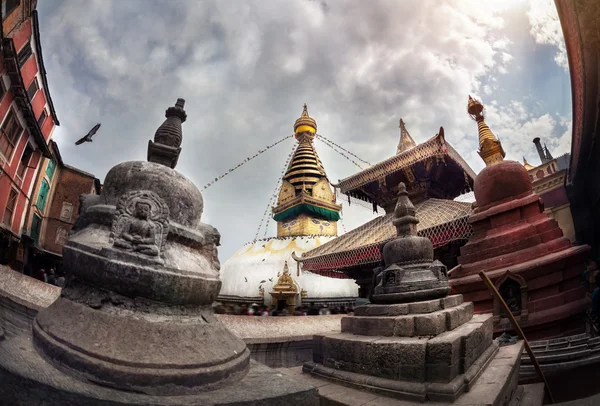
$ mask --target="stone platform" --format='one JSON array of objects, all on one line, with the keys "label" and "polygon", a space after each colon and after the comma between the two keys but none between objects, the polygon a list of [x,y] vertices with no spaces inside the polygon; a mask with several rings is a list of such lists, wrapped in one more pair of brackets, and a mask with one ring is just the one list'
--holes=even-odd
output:
[{"label": "stone platform", "polygon": [[3,361],[0,365],[0,399],[10,399],[11,405],[79,406],[84,405],[94,406],[139,405],[173,406],[178,405],[229,406],[261,405],[268,406],[278,406],[283,404],[307,406],[319,405],[316,388],[285,376],[274,370],[251,360],[249,373],[241,380],[222,388],[193,395],[181,396],[152,396],[144,394],[117,390],[76,379],[58,370],[40,356],[33,346],[31,336],[20,335],[0,342],[0,357]]},{"label": "stone platform", "polygon": [[[516,345],[500,347],[496,355],[482,372],[476,381],[472,383],[470,390],[453,402],[435,401],[425,403],[432,406],[451,405],[485,405],[538,406],[542,405],[543,396],[539,396],[540,389],[539,385],[534,388],[528,385],[524,387],[516,387],[521,354],[523,349],[523,342],[519,341]],[[321,405],[350,406],[405,406],[422,405],[423,403],[417,400],[399,399],[387,396],[365,383],[358,385],[350,385],[335,376],[324,377],[313,374],[301,373],[300,368],[286,368],[277,370],[291,377],[298,382],[302,382],[317,388],[321,399]],[[535,393],[529,393],[533,388]]]},{"label": "stone platform", "polygon": [[418,401],[455,401],[464,392],[469,391],[488,363],[493,360],[498,350],[497,344],[492,342],[493,326],[493,316],[489,314],[473,315],[473,303],[464,303],[461,294],[438,299],[419,302],[384,305],[369,305],[355,308],[355,316],[342,318],[342,333],[314,336],[313,362],[305,363],[304,371],[318,377],[336,380],[355,387],[367,387],[387,396]]}]

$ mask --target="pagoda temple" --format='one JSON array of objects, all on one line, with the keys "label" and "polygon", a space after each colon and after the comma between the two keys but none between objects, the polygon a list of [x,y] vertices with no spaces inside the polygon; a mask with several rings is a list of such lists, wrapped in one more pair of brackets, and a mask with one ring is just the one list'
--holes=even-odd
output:
[{"label": "pagoda temple", "polygon": [[[358,285],[344,273],[334,271],[324,274],[301,272],[296,265],[290,270],[287,264],[295,264],[292,254],[299,254],[317,247],[337,237],[337,222],[340,218],[341,205],[337,204],[335,195],[313,143],[317,129],[317,123],[309,114],[305,103],[302,115],[294,122],[294,135],[298,145],[285,172],[276,205],[273,209],[273,217],[277,224],[277,236],[246,244],[221,266],[222,287],[219,300],[226,302],[275,304],[290,308],[298,306],[303,302],[330,305],[352,305],[358,294]],[[280,283],[285,275],[285,284]]]},{"label": "pagoda temple", "polygon": [[460,248],[460,268],[451,273],[450,282],[454,292],[463,295],[466,300],[474,302],[476,313],[494,312],[495,329],[497,333],[511,329],[506,315],[502,313],[500,303],[494,300],[477,274],[484,270],[497,287],[529,339],[551,338],[584,332],[585,325],[582,315],[590,305],[580,278],[589,252],[589,246],[573,246],[559,226],[558,222],[546,215],[541,198],[533,189],[528,170],[518,162],[504,160],[505,153],[500,142],[485,123],[483,104],[469,96],[468,112],[477,123],[479,136],[479,153],[486,165],[475,180],[474,188],[476,207],[468,220],[475,232],[468,243]]},{"label": "pagoda temple", "polygon": [[404,120],[400,120],[400,141],[395,155],[339,182],[335,187],[348,197],[349,202],[368,203],[375,211],[380,206],[386,213],[321,246],[294,258],[301,263],[304,270],[316,273],[342,272],[355,279],[360,286],[359,297],[368,298],[370,294],[373,268],[379,265],[382,260],[381,246],[396,237],[396,229],[392,222],[398,195],[398,184],[405,183],[408,195],[413,203],[420,221],[417,227],[418,234],[430,239],[435,249],[435,257],[450,268],[455,265],[460,245],[465,243],[472,232],[468,219],[471,213],[471,203],[452,200],[472,189],[475,176],[474,172],[458,153],[446,140],[442,127],[434,137],[417,145],[407,130]]}]

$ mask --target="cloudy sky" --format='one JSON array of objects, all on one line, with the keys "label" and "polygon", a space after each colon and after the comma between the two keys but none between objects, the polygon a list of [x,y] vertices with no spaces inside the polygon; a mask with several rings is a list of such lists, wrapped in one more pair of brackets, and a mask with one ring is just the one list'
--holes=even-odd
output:
[{"label": "cloudy sky", "polygon": [[[51,91],[61,125],[53,133],[66,163],[95,174],[101,181],[112,166],[126,160],[145,160],[147,143],[164,119],[164,110],[182,96],[189,116],[184,128],[183,149],[177,169],[193,180],[199,188],[259,151],[291,134],[304,102],[319,125],[319,133],[373,164],[394,154],[398,140],[398,119],[403,118],[414,139],[419,143],[433,136],[442,125],[448,141],[458,150],[477,173],[483,166],[477,150],[477,128],[465,112],[468,93],[480,97],[487,108],[487,123],[502,140],[508,158],[540,163],[531,139],[539,135],[555,156],[570,151],[571,101],[567,61],[561,31],[552,0],[503,0],[482,2],[478,0],[357,0],[337,1],[315,0],[198,1],[188,0],[82,0],[72,1],[46,0],[38,3],[43,51]],[[246,242],[253,239],[295,141],[291,137],[204,190],[205,208],[204,221],[216,226],[222,234],[221,261],[225,261]],[[332,182],[355,173],[359,168],[318,140],[317,149]],[[344,207],[342,233],[374,217],[368,210],[355,206]],[[73,143],[98,122],[103,124],[93,143],[75,147]],[[271,220],[266,236],[276,234]]]}]

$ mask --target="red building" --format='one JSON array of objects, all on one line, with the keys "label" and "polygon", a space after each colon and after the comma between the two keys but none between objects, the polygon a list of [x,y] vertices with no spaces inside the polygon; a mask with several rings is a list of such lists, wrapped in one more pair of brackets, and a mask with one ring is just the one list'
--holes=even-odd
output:
[{"label": "red building", "polygon": [[22,232],[21,241],[18,245],[16,258],[11,265],[16,269],[22,269],[26,274],[34,276],[41,267],[47,270],[51,268],[60,269],[62,260],[62,249],[67,240],[68,234],[74,224],[79,212],[80,199],[81,194],[100,194],[101,190],[100,180],[93,175],[68,165],[63,162],[58,146],[55,141],[50,141],[51,159],[43,159],[35,182]]},{"label": "red building", "polygon": [[0,263],[13,263],[16,257],[18,244],[24,226],[26,209],[30,204],[33,187],[43,157],[52,158],[48,144],[55,126],[59,125],[48,88],[41,49],[36,0],[3,0],[1,4],[2,28],[0,43],[0,212]]}]

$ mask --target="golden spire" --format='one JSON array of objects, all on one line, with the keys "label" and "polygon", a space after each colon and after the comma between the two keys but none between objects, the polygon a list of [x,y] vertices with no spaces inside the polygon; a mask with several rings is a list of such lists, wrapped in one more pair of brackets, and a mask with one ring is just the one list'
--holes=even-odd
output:
[{"label": "golden spire", "polygon": [[500,142],[492,132],[484,120],[484,106],[478,100],[474,99],[469,94],[468,106],[467,110],[472,119],[476,121],[478,125],[479,141],[479,154],[486,164],[487,167],[495,163],[500,162],[504,159],[505,153]]},{"label": "golden spire", "polygon": [[316,152],[313,142],[317,126],[315,120],[309,116],[306,105],[301,116],[294,124],[295,134],[298,144],[283,178],[276,205],[273,209],[273,218],[278,224],[277,232],[278,236],[318,235],[337,235],[337,222],[340,217],[341,206],[336,203],[335,193],[330,184],[321,161]]},{"label": "golden spire", "polygon": [[405,126],[405,124],[401,118],[399,123],[400,133],[400,140],[397,149],[397,154],[408,150],[416,146],[415,142],[410,135]]},{"label": "golden spire", "polygon": [[534,169],[535,167],[529,164],[527,161],[525,157],[523,157],[523,163],[524,167],[528,170]]},{"label": "golden spire", "polygon": [[303,138],[309,138],[312,140],[317,130],[317,125],[315,120],[309,116],[306,103],[304,104],[302,113],[300,118],[297,119],[294,124],[294,128],[295,136],[298,141],[302,141]]}]

